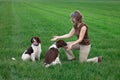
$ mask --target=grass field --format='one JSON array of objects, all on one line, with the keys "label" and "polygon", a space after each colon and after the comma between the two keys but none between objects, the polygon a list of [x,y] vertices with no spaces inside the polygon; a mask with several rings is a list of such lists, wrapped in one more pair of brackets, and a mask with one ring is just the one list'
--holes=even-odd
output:
[{"label": "grass field", "polygon": [[[118,0],[99,0],[101,1],[95,0],[41,0],[0,0],[0,80],[120,80],[120,21],[120,1]],[[72,24],[70,20],[70,13],[74,11],[79,9],[84,16],[84,20],[89,27],[89,38],[90,36],[92,46],[91,51],[89,57],[99,56],[103,56],[103,62],[101,63],[79,63],[78,58],[79,60],[78,55],[79,57],[78,51],[73,51],[77,59],[77,60],[71,62],[67,60],[66,56],[63,49],[61,49],[60,54],[61,52],[60,57],[62,63],[61,67],[60,65],[53,66],[47,69],[42,66],[45,53],[48,48],[53,42],[50,41],[53,35],[62,35],[68,33],[72,26]],[[24,62],[21,60],[21,56],[24,50],[28,48],[30,45],[30,40],[32,36],[39,36],[42,41],[42,50],[41,61],[35,63],[33,62]],[[69,41],[76,40],[75,36],[69,39],[64,39],[65,41]],[[16,61],[11,60],[12,57],[16,57]]]}]

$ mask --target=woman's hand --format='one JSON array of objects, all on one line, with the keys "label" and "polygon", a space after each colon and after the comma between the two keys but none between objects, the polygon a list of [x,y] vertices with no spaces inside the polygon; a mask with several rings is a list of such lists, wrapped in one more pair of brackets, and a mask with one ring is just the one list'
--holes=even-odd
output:
[{"label": "woman's hand", "polygon": [[71,44],[70,43],[67,47],[68,52],[70,50],[71,50],[73,45]]},{"label": "woman's hand", "polygon": [[60,36],[52,36],[54,37],[50,40],[52,41],[56,41],[59,37]]}]

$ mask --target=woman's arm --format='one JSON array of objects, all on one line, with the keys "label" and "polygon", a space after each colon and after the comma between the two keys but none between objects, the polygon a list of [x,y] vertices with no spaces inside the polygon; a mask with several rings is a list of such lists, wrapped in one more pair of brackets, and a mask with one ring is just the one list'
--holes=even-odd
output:
[{"label": "woman's arm", "polygon": [[60,36],[52,36],[54,37],[50,40],[53,41],[54,41],[58,39],[66,38],[70,38],[72,36],[74,36],[72,35],[76,32],[75,31],[74,27],[73,27],[68,34],[67,34]]},{"label": "woman's arm", "polygon": [[82,41],[84,37],[86,30],[87,29],[86,26],[83,26],[81,29],[79,37],[79,39],[75,41],[71,44],[69,45],[67,50],[69,50],[73,47],[72,46]]}]

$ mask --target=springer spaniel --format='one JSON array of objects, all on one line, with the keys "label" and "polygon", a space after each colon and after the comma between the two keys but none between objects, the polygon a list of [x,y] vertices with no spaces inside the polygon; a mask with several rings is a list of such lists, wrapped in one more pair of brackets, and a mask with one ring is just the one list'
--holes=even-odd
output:
[{"label": "springer spaniel", "polygon": [[59,57],[59,50],[57,50],[61,47],[66,48],[67,44],[67,43],[62,40],[58,40],[56,43],[49,47],[49,50],[46,52],[45,57],[44,63],[45,67],[48,67],[52,65],[61,64]]},{"label": "springer spaniel", "polygon": [[21,57],[23,61],[25,61],[30,60],[35,61],[40,59],[41,51],[42,53],[41,46],[41,42],[39,38],[37,37],[32,37],[31,42],[31,47],[30,47],[26,50],[25,51],[22,55],[22,57]]}]

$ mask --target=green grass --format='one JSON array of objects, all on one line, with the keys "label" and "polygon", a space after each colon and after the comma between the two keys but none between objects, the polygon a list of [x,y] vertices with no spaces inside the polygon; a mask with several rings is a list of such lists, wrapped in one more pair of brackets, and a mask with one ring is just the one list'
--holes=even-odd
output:
[{"label": "green grass", "polygon": [[[0,3],[0,80],[120,80],[119,75],[120,77],[120,25],[120,14],[120,1],[118,0],[99,0],[101,1],[95,0],[80,0],[82,1],[76,0],[26,0],[28,1],[22,0],[1,0]],[[61,35],[67,33],[68,33],[72,26],[72,24],[70,20],[70,13],[74,11],[79,9],[84,16],[84,20],[89,27],[89,34],[91,41],[92,46],[91,51],[89,57],[99,56],[103,56],[103,62],[98,64],[99,63],[79,63],[78,59],[79,53],[78,51],[74,51],[75,57],[76,55],[77,60],[72,62],[68,61],[65,54],[63,49],[61,49],[60,54],[61,52],[60,57],[62,63],[61,67],[60,65],[53,66],[47,69],[43,67],[43,61],[45,53],[46,52],[48,48],[53,42],[50,42],[50,38],[51,39],[53,35]],[[30,46],[30,40],[32,36],[39,36],[42,41],[42,50],[41,61],[35,63],[33,62],[24,62],[21,60],[21,56],[24,50]],[[66,41],[76,40],[75,36],[69,39],[63,39]],[[12,61],[11,59],[12,57],[16,57],[16,61]]]}]

